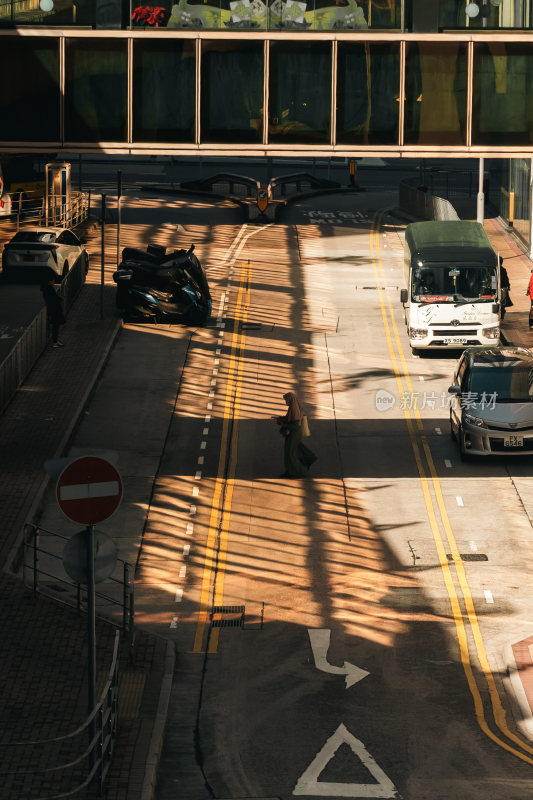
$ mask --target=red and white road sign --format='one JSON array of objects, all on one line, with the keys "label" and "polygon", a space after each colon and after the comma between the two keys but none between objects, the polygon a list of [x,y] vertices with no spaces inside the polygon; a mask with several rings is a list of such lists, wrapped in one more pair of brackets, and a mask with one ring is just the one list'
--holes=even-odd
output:
[{"label": "red and white road sign", "polygon": [[122,497],[122,483],[119,473],[112,463],[104,459],[93,456],[84,456],[76,459],[65,468],[60,475],[57,482],[56,495],[59,506],[65,515],[71,520],[79,524],[90,525],[104,521],[113,514],[120,504]]}]

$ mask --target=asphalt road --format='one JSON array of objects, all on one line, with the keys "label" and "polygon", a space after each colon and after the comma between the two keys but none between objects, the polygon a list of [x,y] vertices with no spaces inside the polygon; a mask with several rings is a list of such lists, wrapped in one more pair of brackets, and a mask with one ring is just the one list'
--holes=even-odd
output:
[{"label": "asphalt road", "polygon": [[[179,653],[156,800],[186,798],[400,797],[406,800],[521,800],[533,791],[532,748],[516,724],[519,714],[506,685],[504,654],[507,645],[531,634],[529,584],[532,530],[525,508],[533,486],[531,461],[495,461],[463,465],[448,434],[447,390],[455,356],[419,359],[409,354],[399,297],[401,278],[401,224],[378,210],[395,203],[394,195],[369,192],[303,202],[291,208],[282,226],[251,238],[241,256],[252,266],[249,320],[258,326],[249,332],[246,346],[226,361],[229,397],[240,393],[238,435],[225,433],[222,421],[210,424],[203,470],[213,478],[213,498],[222,474],[232,487],[212,536],[205,535],[206,554],[189,565],[183,590],[183,601],[170,632]],[[275,475],[278,441],[268,417],[281,411],[279,398],[287,386],[297,386],[305,399],[312,421],[312,445],[320,456],[309,481],[286,484]],[[172,424],[165,464],[166,476],[187,474],[187,457],[178,442],[195,443],[188,424],[195,376],[211,366],[201,348],[190,352],[182,383],[183,405]],[[204,592],[223,605],[222,621],[234,620],[245,607],[245,627],[210,627],[197,616]],[[195,510],[195,527],[213,528],[214,499]],[[240,314],[236,282],[229,293],[228,324]],[[395,401],[382,411],[378,392],[386,392]]]}]

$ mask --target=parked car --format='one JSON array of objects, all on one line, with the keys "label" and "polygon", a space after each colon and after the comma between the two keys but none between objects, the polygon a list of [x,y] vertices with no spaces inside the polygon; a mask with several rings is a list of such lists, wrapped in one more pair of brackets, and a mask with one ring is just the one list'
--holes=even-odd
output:
[{"label": "parked car", "polygon": [[533,454],[533,351],[522,347],[502,346],[498,347],[476,347],[466,349],[460,359],[448,392],[457,399],[450,408],[450,430],[452,439],[457,441],[461,457],[465,459],[472,455],[482,456],[499,455],[511,456]]},{"label": "parked car", "polygon": [[3,279],[7,281],[39,283],[49,276],[59,283],[77,262],[82,259],[84,271],[88,271],[89,257],[83,242],[71,231],[63,228],[49,227],[27,227],[17,232],[4,247],[2,258]]}]

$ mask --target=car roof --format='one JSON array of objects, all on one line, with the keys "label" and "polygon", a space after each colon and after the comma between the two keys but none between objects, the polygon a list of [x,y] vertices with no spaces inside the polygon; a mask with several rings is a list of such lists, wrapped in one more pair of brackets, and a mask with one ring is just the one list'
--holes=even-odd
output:
[{"label": "car roof", "polygon": [[61,233],[65,230],[67,230],[66,228],[58,227],[48,227],[35,226],[31,227],[26,227],[19,229],[18,233],[32,232],[33,233],[54,233],[59,235]]},{"label": "car roof", "polygon": [[511,345],[505,346],[497,347],[479,347],[469,348],[465,351],[465,355],[471,365],[478,365],[498,367],[515,363],[519,361],[533,364],[533,351],[523,347],[516,347]]}]

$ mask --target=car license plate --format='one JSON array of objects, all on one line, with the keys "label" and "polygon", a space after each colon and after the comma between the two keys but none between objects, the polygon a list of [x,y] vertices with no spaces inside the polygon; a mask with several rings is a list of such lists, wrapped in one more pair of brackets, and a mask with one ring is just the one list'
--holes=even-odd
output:
[{"label": "car license plate", "polygon": [[451,337],[444,338],[444,344],[450,344],[463,345],[467,343],[467,339],[465,338]]},{"label": "car license plate", "polygon": [[504,437],[504,447],[523,447],[523,436],[519,435],[510,435]]}]

